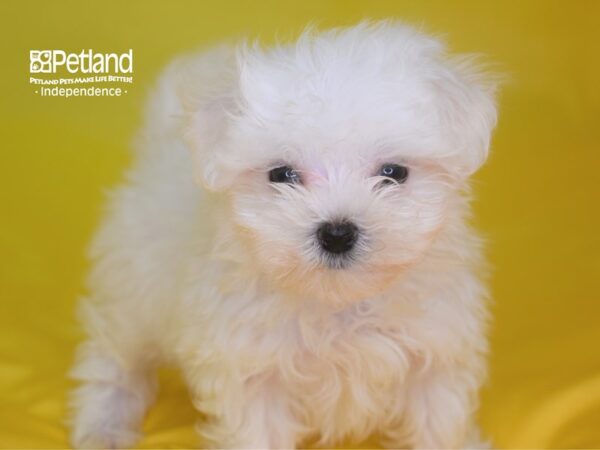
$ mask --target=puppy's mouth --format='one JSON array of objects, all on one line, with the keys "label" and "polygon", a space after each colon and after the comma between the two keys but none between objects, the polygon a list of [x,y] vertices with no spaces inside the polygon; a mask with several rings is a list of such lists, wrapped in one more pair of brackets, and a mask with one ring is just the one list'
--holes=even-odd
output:
[{"label": "puppy's mouth", "polygon": [[322,253],[322,264],[327,268],[333,270],[342,270],[347,269],[357,263],[355,256],[352,254],[337,255],[333,255],[326,253]]}]

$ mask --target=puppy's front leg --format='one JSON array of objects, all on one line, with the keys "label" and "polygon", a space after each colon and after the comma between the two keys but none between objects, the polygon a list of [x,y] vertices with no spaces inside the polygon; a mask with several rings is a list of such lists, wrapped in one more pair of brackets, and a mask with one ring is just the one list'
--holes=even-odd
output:
[{"label": "puppy's front leg", "polygon": [[147,408],[153,400],[156,388],[154,374],[142,367],[133,370],[124,368],[116,355],[101,351],[94,341],[89,341],[81,347],[77,362],[72,371],[72,376],[83,383],[72,392],[71,401],[73,409],[71,444],[76,448],[131,448],[139,439],[139,428]]},{"label": "puppy's front leg", "polygon": [[215,407],[214,411],[219,419],[216,423],[200,427],[200,434],[206,436],[217,444],[221,448],[254,449],[293,449],[297,444],[301,428],[290,410],[290,400],[275,376],[253,376],[239,386],[224,386],[222,394],[217,394]]},{"label": "puppy's front leg", "polygon": [[467,443],[468,436],[475,407],[477,384],[466,374],[448,373],[444,372],[425,375],[409,385],[406,397],[406,403],[403,416],[402,428],[394,430],[388,430],[383,433],[386,437],[385,446],[391,448],[435,449],[455,449],[462,448],[473,443]]}]

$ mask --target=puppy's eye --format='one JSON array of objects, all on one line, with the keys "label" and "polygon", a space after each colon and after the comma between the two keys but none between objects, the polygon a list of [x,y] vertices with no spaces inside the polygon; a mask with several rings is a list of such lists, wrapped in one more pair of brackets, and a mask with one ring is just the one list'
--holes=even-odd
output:
[{"label": "puppy's eye", "polygon": [[383,180],[383,183],[390,184],[394,182],[399,183],[403,183],[407,180],[409,173],[408,168],[404,166],[396,164],[385,164],[381,166],[378,175],[389,179]]},{"label": "puppy's eye", "polygon": [[282,166],[273,169],[269,171],[269,181],[273,183],[287,183],[292,184],[300,182],[300,178],[299,174],[296,170],[289,166]]}]

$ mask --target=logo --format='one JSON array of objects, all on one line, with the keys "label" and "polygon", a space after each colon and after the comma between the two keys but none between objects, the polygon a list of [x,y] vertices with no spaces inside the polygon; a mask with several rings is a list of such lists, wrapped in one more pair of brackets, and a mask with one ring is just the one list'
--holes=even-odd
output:
[{"label": "logo", "polygon": [[30,50],[30,73],[52,73],[52,51],[48,50]]},{"label": "logo", "polygon": [[[79,52],[69,52],[56,50],[29,50],[29,59],[30,83],[42,87],[34,92],[43,96],[73,97],[78,96],[121,96],[129,91],[113,85],[122,83],[133,84],[134,61],[132,48],[122,53],[104,53],[96,52],[91,49],[84,49]],[[85,83],[87,87],[60,87],[60,85],[80,85]]]},{"label": "logo", "polygon": [[86,74],[91,73],[133,73],[133,49],[121,54],[111,53],[96,53],[90,50],[83,50],[79,53],[67,53],[61,50],[30,50],[30,73],[57,73],[60,69],[64,69],[70,74],[82,73]]}]

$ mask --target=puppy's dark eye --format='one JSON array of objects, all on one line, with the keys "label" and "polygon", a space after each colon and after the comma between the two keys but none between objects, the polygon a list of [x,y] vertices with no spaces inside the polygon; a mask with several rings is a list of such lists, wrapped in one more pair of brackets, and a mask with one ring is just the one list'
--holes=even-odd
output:
[{"label": "puppy's dark eye", "polygon": [[389,179],[383,181],[383,183],[389,184],[393,182],[403,183],[407,180],[409,173],[408,168],[404,166],[396,164],[385,164],[381,166],[378,175]]},{"label": "puppy's dark eye", "polygon": [[287,183],[292,184],[300,182],[300,178],[299,174],[296,170],[289,166],[282,166],[273,169],[269,171],[269,181],[275,183]]}]

